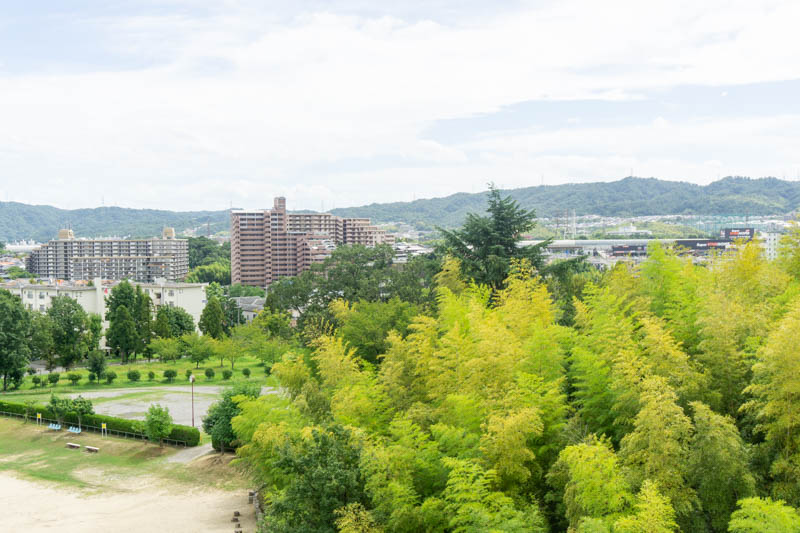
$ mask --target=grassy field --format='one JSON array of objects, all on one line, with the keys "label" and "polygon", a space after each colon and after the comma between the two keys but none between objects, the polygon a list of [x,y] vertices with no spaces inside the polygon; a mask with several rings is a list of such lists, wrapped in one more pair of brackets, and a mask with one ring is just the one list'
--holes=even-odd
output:
[{"label": "grassy field", "polygon": [[[186,465],[169,463],[164,460],[182,450],[167,446],[161,447],[141,441],[111,437],[103,437],[94,433],[71,434],[66,432],[54,432],[30,422],[26,424],[17,419],[0,418],[0,472],[12,471],[29,479],[52,482],[89,489],[103,485],[97,478],[99,472],[112,472],[116,482],[131,476],[148,475],[179,482],[228,489],[245,487],[245,481],[228,463],[229,457],[215,465],[206,465],[202,468],[192,468]],[[66,447],[66,442],[74,442],[83,446],[94,446],[100,448],[100,453],[92,454]]]}]

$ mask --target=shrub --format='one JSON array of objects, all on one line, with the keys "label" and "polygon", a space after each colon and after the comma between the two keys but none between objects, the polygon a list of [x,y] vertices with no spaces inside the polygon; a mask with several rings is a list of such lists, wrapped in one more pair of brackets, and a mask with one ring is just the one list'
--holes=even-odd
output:
[{"label": "shrub", "polygon": [[191,369],[187,369],[185,372],[186,379],[187,379],[188,381],[192,374],[192,370]]},{"label": "shrub", "polygon": [[47,376],[48,381],[52,386],[56,386],[57,384],[60,379],[60,374],[58,373],[52,373]]},{"label": "shrub", "polygon": [[30,375],[35,375],[36,373],[36,369],[32,367],[28,367],[27,372]]},{"label": "shrub", "polygon": [[113,371],[109,371],[105,373],[105,378],[107,383],[110,384],[117,378],[117,373]]},{"label": "shrub", "polygon": [[229,380],[232,376],[233,372],[231,370],[227,369],[224,369],[222,373],[223,380]]},{"label": "shrub", "polygon": [[148,380],[151,381],[155,380],[155,372],[153,371],[149,371],[148,374]]},{"label": "shrub", "polygon": [[163,372],[163,375],[166,380],[171,383],[175,378],[177,376],[177,372],[173,369],[168,369]]},{"label": "shrub", "polygon": [[271,376],[271,365],[265,365],[264,370],[265,375],[269,376],[270,374]]},{"label": "shrub", "polygon": [[71,385],[75,386],[82,378],[83,377],[79,374],[74,372],[72,372],[67,375],[67,379],[71,382]]},{"label": "shrub", "polygon": [[88,379],[90,383],[94,383],[97,379],[97,377],[95,373],[93,372],[89,372],[88,377]]},{"label": "shrub", "polygon": [[205,371],[205,375],[208,380],[209,380],[213,379],[215,375],[215,371],[211,368],[207,368]]},{"label": "shrub", "polygon": [[249,378],[251,371],[249,368],[245,368],[242,370],[242,374],[246,377],[244,378]]},{"label": "shrub", "polygon": [[127,373],[127,379],[131,382],[136,382],[140,381],[141,375],[141,373],[137,370],[129,370]]},{"label": "shrub", "polygon": [[32,383],[33,381],[34,388],[38,386],[41,382],[42,381],[40,377],[38,375],[34,375],[32,378]]}]

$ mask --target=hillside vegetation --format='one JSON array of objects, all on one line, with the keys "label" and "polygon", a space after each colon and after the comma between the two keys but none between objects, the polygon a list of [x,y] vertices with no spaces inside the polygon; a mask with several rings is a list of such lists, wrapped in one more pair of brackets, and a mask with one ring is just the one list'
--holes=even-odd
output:
[{"label": "hillside vegetation", "polygon": [[[539,217],[563,216],[565,209],[578,215],[627,216],[667,215],[674,214],[721,215],[739,214],[756,215],[786,214],[800,206],[800,184],[772,178],[755,179],[736,177],[728,177],[705,186],[647,178],[626,178],[615,182],[571,184],[552,186],[537,186],[503,191],[517,201],[523,208],[534,209]],[[482,212],[485,208],[486,196],[484,192],[475,194],[459,193],[447,197],[336,209],[332,211],[336,215],[348,217],[369,217],[375,222],[404,222],[421,228],[437,226],[456,227],[463,223],[468,212]]]},{"label": "hillside vegetation", "polygon": [[[757,179],[729,177],[705,186],[647,178],[626,178],[615,182],[574,184],[529,187],[504,191],[526,209],[535,209],[539,217],[563,216],[565,211],[606,216],[637,216],[683,214],[712,215],[782,215],[800,207],[800,183],[770,178]],[[59,228],[69,224],[78,237],[111,236],[147,237],[160,234],[162,226],[172,226],[179,232],[209,223],[213,232],[230,229],[229,211],[203,211],[183,212],[104,207],[90,209],[64,210],[49,206],[35,206],[12,202],[0,202],[0,242],[27,239],[45,241],[54,238]],[[455,228],[463,223],[468,212],[484,212],[486,205],[486,193],[460,193],[440,198],[335,209],[331,213],[345,217],[369,217],[375,222],[403,222],[422,228],[444,227]]]},{"label": "hillside vegetation", "polygon": [[143,209],[134,209],[115,207],[103,207],[87,209],[65,210],[50,206],[25,204],[14,202],[0,202],[0,241],[27,240],[31,239],[42,242],[55,238],[59,229],[69,225],[79,237],[123,236],[138,237],[149,237],[160,235],[164,226],[174,227],[179,232],[210,223],[213,231],[229,228],[229,216],[227,211],[205,211],[183,212]]}]

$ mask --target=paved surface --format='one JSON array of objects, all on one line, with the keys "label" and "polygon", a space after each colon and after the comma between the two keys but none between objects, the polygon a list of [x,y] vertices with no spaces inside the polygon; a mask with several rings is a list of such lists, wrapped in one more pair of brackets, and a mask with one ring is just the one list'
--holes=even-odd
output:
[{"label": "paved surface", "polygon": [[184,449],[167,457],[166,463],[188,463],[195,459],[201,457],[214,451],[211,442],[200,446]]},{"label": "paved surface", "polygon": [[[169,386],[143,387],[108,390],[101,390],[89,391],[80,393],[84,397],[90,399],[113,399],[95,402],[94,408],[96,413],[124,418],[143,420],[150,405],[157,403],[168,408],[176,424],[192,425],[192,406],[194,410],[194,425],[199,428],[202,424],[202,420],[211,405],[219,400],[219,396],[224,387],[209,385],[194,385],[194,400],[192,405],[191,387],[187,385]],[[273,392],[272,388],[262,388],[262,395]],[[76,397],[78,393],[72,393],[70,397]]]}]

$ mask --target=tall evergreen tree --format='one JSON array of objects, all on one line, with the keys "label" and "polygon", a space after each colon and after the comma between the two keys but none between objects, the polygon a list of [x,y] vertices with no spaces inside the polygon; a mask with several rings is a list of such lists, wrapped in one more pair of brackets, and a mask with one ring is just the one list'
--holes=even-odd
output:
[{"label": "tall evergreen tree", "polygon": [[106,334],[108,344],[111,348],[117,350],[121,355],[123,362],[127,362],[129,356],[136,349],[139,344],[135,321],[128,310],[125,305],[120,305],[115,311],[113,320]]},{"label": "tall evergreen tree", "polygon": [[160,338],[170,338],[174,336],[170,326],[169,315],[169,307],[165,306],[162,306],[157,313],[155,322],[153,328],[153,333]]},{"label": "tall evergreen tree", "polygon": [[90,349],[93,342],[93,335],[91,330],[89,317],[78,302],[67,296],[56,296],[52,301],[47,313],[52,322],[52,332],[55,352],[61,365],[68,368],[84,358]]},{"label": "tall evergreen tree", "polygon": [[0,289],[0,376],[2,380],[3,391],[7,390],[8,386],[20,382],[29,359],[29,336],[31,324],[29,315],[24,308],[20,299],[6,290]]},{"label": "tall evergreen tree", "polygon": [[144,353],[148,346],[152,336],[153,322],[153,308],[152,301],[149,295],[142,290],[141,286],[137,285],[135,290],[134,307],[131,313],[136,325],[137,335],[137,342],[136,353]]},{"label": "tall evergreen tree", "polygon": [[498,289],[509,274],[511,258],[528,260],[535,269],[541,269],[544,263],[542,254],[547,242],[529,246],[519,246],[519,242],[525,232],[530,231],[535,225],[535,211],[522,209],[510,196],[502,197],[499,189],[490,184],[487,212],[490,216],[481,216],[470,212],[462,228],[450,231],[439,228],[444,240],[443,250],[461,261],[463,273],[480,284],[485,284]]},{"label": "tall evergreen tree", "polygon": [[216,339],[222,338],[224,331],[224,322],[225,318],[223,310],[219,300],[215,297],[211,297],[204,308],[198,323],[199,328],[204,334]]}]

